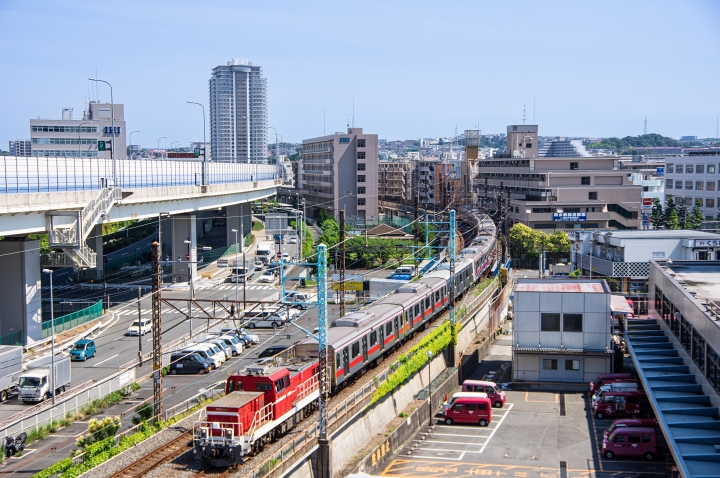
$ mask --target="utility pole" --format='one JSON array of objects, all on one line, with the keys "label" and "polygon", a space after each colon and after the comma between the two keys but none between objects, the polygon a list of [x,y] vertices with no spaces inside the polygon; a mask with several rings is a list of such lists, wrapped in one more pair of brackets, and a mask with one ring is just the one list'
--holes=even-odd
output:
[{"label": "utility pole", "polygon": [[[340,286],[339,291],[340,313],[340,317],[345,316],[345,210],[343,209],[339,211],[339,222],[340,236],[339,241],[339,262],[338,266],[339,270],[339,276]],[[367,230],[367,224],[366,226],[366,232]]]},{"label": "utility pole", "polygon": [[153,369],[154,373],[153,382],[153,389],[154,395],[153,404],[154,415],[156,420],[160,420],[162,415],[162,357],[161,334],[162,329],[161,324],[161,295],[160,279],[161,275],[160,254],[160,247],[158,242],[153,242],[151,246],[152,276],[152,324],[153,356]]},{"label": "utility pole", "polygon": [[139,362],[138,366],[141,367],[143,363],[142,358],[142,339],[141,328],[142,324],[141,319],[141,287],[138,287],[138,300],[137,304],[138,318],[138,325],[139,323],[138,332],[138,358]]},{"label": "utility pole", "polygon": [[[449,310],[450,326],[455,328],[455,309],[454,311],[455,285],[456,277],[455,273],[456,263],[455,259],[456,253],[455,254],[456,216],[456,212],[453,208],[449,213],[450,217],[449,224],[450,235],[449,242],[449,254],[450,258],[449,277],[450,288],[449,301]],[[455,362],[456,358],[455,353],[455,346],[451,341],[448,347],[448,355],[451,361],[451,366],[455,367]]]},{"label": "utility pole", "polygon": [[328,431],[327,403],[329,392],[328,360],[327,341],[328,331],[326,293],[327,289],[327,273],[326,269],[327,259],[327,245],[319,244],[317,252],[318,264],[318,314],[319,362],[320,366],[319,375],[319,434],[318,439],[317,478],[332,478],[331,440]]}]

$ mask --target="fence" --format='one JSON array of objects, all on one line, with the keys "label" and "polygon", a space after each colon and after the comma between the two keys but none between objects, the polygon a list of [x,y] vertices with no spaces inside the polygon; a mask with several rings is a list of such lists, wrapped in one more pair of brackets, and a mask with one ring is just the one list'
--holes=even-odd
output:
[{"label": "fence", "polygon": [[[112,159],[57,157],[17,157],[8,156],[0,158],[0,194],[93,190],[98,190],[113,177],[113,163]],[[117,186],[128,189],[152,187],[181,186],[201,186],[202,161],[148,160],[117,160]],[[209,162],[206,166],[206,178],[208,184],[234,183],[276,179],[279,173],[275,166],[243,163],[223,163]]]},{"label": "fence", "polygon": [[21,329],[19,331],[1,336],[0,337],[0,345],[23,345],[24,331],[25,330]]},{"label": "fence", "polygon": [[[83,309],[79,311],[56,318],[53,320],[55,332],[56,334],[73,328],[99,317],[103,314],[102,300],[101,300],[91,306]],[[51,321],[42,322],[42,337],[45,338],[52,335],[51,326]]]}]

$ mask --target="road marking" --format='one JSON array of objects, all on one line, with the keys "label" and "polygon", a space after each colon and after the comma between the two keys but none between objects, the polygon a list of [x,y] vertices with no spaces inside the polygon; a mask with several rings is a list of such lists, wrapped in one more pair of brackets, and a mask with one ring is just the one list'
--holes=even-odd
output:
[{"label": "road marking", "polygon": [[513,408],[514,404],[509,404],[509,406],[507,410],[495,427],[492,431],[485,444],[483,444],[480,450],[480,453],[482,453],[489,442],[494,435],[495,433],[500,427],[505,418],[508,416],[510,410]]},{"label": "road marking", "polygon": [[[525,402],[538,403],[551,403],[551,401],[545,400],[530,400],[529,397],[529,391],[526,391],[525,398]],[[556,393],[554,393],[554,403],[559,403],[559,395]]]},{"label": "road marking", "polygon": [[433,435],[450,436],[467,437],[476,438],[479,436],[473,435],[453,434],[436,433],[434,432],[429,435],[435,436]]},{"label": "road marking", "polygon": [[96,363],[91,366],[94,367],[99,365],[109,360],[118,356],[119,356],[119,353],[118,353],[102,361]]}]

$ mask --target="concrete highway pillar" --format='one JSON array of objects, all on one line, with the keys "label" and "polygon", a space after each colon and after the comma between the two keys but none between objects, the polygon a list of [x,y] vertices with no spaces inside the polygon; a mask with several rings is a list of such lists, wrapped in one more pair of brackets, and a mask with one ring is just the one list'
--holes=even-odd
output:
[{"label": "concrete highway pillar", "polygon": [[41,312],[41,274],[39,241],[12,240],[7,238],[0,242],[0,268],[4,276],[3,285],[0,289],[0,336],[16,334],[11,338],[26,346],[42,339]]},{"label": "concrete highway pillar", "polygon": [[[195,215],[174,215],[172,218],[172,236],[171,240],[172,248],[171,260],[173,261],[173,279],[177,282],[189,282],[188,269],[188,259],[190,262],[190,270],[194,281],[197,277],[197,219]],[[188,244],[184,241],[191,240],[189,258],[188,257]]]},{"label": "concrete highway pillar", "polygon": [[102,280],[104,269],[103,244],[102,235],[102,224],[96,224],[85,242],[97,255],[96,259],[97,267],[93,269],[87,269],[83,270],[82,274],[85,280]]},{"label": "concrete highway pillar", "polygon": [[[252,232],[252,226],[251,203],[243,203],[227,206],[226,211],[226,220],[227,242],[228,246],[235,244],[235,233],[232,232],[232,229],[236,229],[241,232],[240,223],[242,219],[243,225],[243,233],[247,235]],[[238,239],[241,243],[240,234],[238,231]],[[262,239],[260,238],[256,238],[256,242]]]}]

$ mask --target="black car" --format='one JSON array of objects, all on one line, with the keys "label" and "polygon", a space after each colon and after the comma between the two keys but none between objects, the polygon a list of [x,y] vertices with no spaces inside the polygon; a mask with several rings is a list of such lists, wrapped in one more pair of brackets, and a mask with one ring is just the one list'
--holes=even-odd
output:
[{"label": "black car", "polygon": [[170,374],[175,375],[179,373],[188,373],[190,374],[205,373],[209,372],[210,367],[199,354],[193,353],[189,353],[187,354],[175,354],[171,355]]},{"label": "black car", "polygon": [[262,351],[257,358],[266,358],[274,356],[291,347],[288,345],[277,345],[275,346],[271,346]]}]

